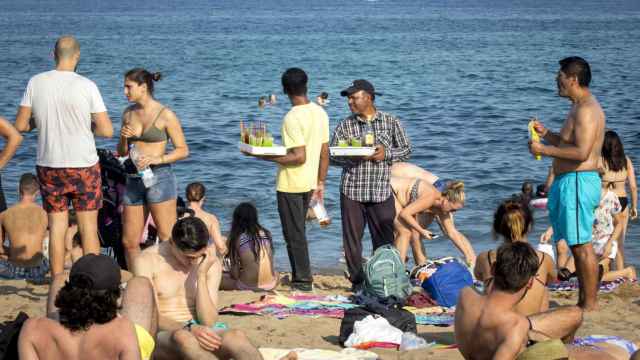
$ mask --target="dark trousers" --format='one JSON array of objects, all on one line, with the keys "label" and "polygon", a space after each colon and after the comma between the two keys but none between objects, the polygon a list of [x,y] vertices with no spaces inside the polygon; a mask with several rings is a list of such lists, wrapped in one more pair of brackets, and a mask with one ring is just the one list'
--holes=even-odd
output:
[{"label": "dark trousers", "polygon": [[354,284],[361,284],[364,280],[362,266],[362,238],[366,220],[371,236],[374,250],[383,245],[394,243],[394,231],[395,207],[393,195],[384,201],[377,203],[371,202],[367,203],[363,203],[350,199],[343,194],[340,195],[343,237],[343,243],[346,261],[350,277],[350,281]]},{"label": "dark trousers", "polygon": [[292,283],[312,283],[313,280],[310,266],[308,246],[305,231],[305,220],[307,211],[308,211],[311,192],[299,193],[295,193],[277,192],[277,205],[287,250],[292,271]]}]

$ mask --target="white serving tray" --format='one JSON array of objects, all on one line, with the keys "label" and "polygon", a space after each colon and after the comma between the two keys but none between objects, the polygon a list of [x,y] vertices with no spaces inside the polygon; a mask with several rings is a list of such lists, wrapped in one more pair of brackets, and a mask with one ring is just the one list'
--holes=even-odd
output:
[{"label": "white serving tray", "polygon": [[334,147],[330,147],[330,156],[369,156],[373,155],[375,151],[375,147],[341,147],[338,146]]},{"label": "white serving tray", "polygon": [[284,146],[276,145],[269,147],[263,147],[253,146],[245,143],[239,142],[239,150],[247,152],[253,155],[286,155],[287,150]]}]

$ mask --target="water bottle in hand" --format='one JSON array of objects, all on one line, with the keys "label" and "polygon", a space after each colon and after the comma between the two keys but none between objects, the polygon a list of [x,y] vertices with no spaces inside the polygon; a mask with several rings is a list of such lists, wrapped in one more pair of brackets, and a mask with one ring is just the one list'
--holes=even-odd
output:
[{"label": "water bottle in hand", "polygon": [[134,146],[136,145],[131,145],[129,152],[129,156],[138,171],[138,175],[141,177],[144,184],[147,189],[157,183],[157,179],[148,165],[141,169],[138,165],[138,161],[141,155],[140,151]]},{"label": "water bottle in hand", "polygon": [[321,227],[325,227],[329,225],[331,221],[325,208],[323,204],[317,200],[313,199],[310,203],[310,207],[312,208],[319,223]]}]

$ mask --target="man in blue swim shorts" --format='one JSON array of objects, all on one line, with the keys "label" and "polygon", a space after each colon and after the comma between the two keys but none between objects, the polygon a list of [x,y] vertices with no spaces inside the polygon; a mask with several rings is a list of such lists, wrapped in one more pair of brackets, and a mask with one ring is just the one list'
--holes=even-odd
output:
[{"label": "man in blue swim shorts", "polygon": [[535,131],[544,139],[547,145],[530,141],[529,145],[531,154],[552,157],[555,177],[548,196],[548,206],[550,222],[553,228],[555,240],[565,239],[570,247],[575,260],[580,289],[578,304],[586,310],[595,310],[597,306],[598,274],[596,257],[591,242],[595,211],[600,201],[601,183],[597,169],[604,137],[605,116],[601,106],[589,90],[591,75],[589,64],[581,57],[569,57],[560,61],[560,67],[556,79],[559,96],[568,98],[572,104],[570,111],[559,133],[553,133],[537,120],[533,118]]}]

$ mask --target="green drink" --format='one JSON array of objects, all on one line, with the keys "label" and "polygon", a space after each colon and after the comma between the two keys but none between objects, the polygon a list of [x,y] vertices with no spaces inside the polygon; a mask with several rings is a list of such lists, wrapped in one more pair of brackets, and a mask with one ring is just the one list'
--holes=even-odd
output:
[{"label": "green drink", "polygon": [[272,147],[273,145],[273,136],[272,136],[269,134],[267,134],[263,139],[262,147]]},{"label": "green drink", "polygon": [[338,142],[338,146],[341,147],[348,147],[348,145],[349,145],[347,140],[343,139],[339,139]]},{"label": "green drink", "polygon": [[361,139],[356,138],[352,138],[351,141],[351,146],[354,147],[361,147],[362,145]]}]

